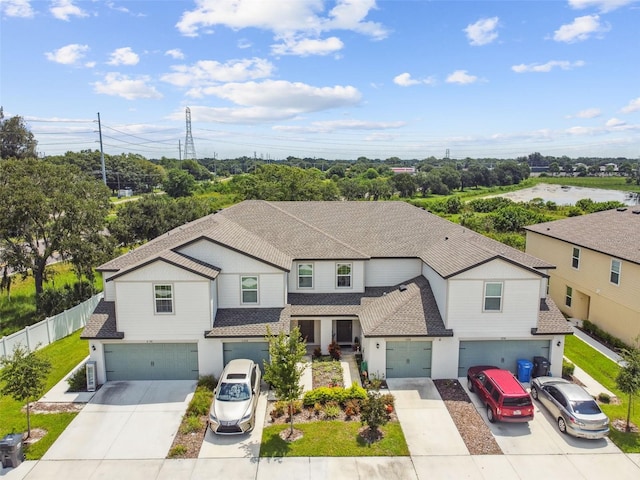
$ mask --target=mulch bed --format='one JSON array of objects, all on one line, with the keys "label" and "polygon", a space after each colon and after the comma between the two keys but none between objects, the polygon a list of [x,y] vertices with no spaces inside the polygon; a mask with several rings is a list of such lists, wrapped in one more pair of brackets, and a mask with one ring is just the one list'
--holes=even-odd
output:
[{"label": "mulch bed", "polygon": [[169,451],[168,458],[198,458],[199,453],[206,434],[208,415],[199,416],[201,426],[199,430],[188,433],[182,433],[179,429],[176,435]]},{"label": "mulch bed", "polygon": [[451,416],[468,450],[471,455],[480,455],[503,454],[501,450],[489,428],[484,421],[478,412],[464,389],[457,380],[433,380],[433,381]]}]

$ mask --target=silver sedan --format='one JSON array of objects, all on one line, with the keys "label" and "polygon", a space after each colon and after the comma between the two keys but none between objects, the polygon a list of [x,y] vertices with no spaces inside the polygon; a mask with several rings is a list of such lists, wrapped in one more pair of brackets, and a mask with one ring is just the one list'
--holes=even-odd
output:
[{"label": "silver sedan", "polygon": [[560,432],[581,438],[596,439],[606,436],[609,432],[609,419],[602,411],[596,402],[585,389],[562,378],[546,377],[535,377],[531,383],[531,396],[542,403],[555,418]]}]

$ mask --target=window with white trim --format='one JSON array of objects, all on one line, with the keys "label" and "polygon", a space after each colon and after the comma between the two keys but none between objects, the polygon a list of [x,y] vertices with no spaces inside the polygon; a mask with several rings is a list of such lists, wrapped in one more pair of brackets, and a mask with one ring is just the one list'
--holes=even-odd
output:
[{"label": "window with white trim", "polygon": [[500,282],[485,282],[484,303],[484,311],[500,311],[502,304],[502,296],[503,284]]},{"label": "window with white trim", "polygon": [[616,285],[619,285],[620,281],[621,267],[621,261],[614,259],[611,260],[610,278],[610,282]]},{"label": "window with white trim", "polygon": [[155,284],[154,287],[155,313],[162,314],[169,314],[174,312],[173,297],[173,286],[170,284]]},{"label": "window with white trim", "polygon": [[572,287],[568,286],[566,287],[565,304],[566,306],[571,307],[572,303]]},{"label": "window with white trim", "polygon": [[572,267],[575,269],[579,269],[580,259],[580,249],[577,247],[573,247],[572,252]]},{"label": "window with white trim", "polygon": [[338,263],[336,266],[336,273],[337,275],[336,280],[336,284],[338,288],[350,288],[352,285],[352,264],[348,263]]},{"label": "window with white trim", "polygon": [[313,288],[313,264],[307,263],[302,264],[298,264],[298,288]]},{"label": "window with white trim", "polygon": [[241,282],[242,304],[258,304],[258,276],[242,276],[241,278]]}]

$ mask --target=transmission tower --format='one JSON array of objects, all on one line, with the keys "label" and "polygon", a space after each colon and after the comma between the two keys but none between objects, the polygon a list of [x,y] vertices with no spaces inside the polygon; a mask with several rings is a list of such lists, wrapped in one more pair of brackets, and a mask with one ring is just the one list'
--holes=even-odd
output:
[{"label": "transmission tower", "polygon": [[190,109],[188,106],[186,109],[186,134],[184,150],[184,159],[186,160],[190,159],[193,160],[197,160],[196,152],[193,140],[191,126],[191,114]]}]

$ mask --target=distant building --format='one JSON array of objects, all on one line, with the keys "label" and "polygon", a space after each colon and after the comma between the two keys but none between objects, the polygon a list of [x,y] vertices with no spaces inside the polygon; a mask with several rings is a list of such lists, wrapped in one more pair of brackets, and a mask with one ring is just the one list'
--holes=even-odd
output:
[{"label": "distant building", "polygon": [[412,175],[416,173],[416,171],[415,167],[391,167],[392,172],[395,174],[407,173]]}]

